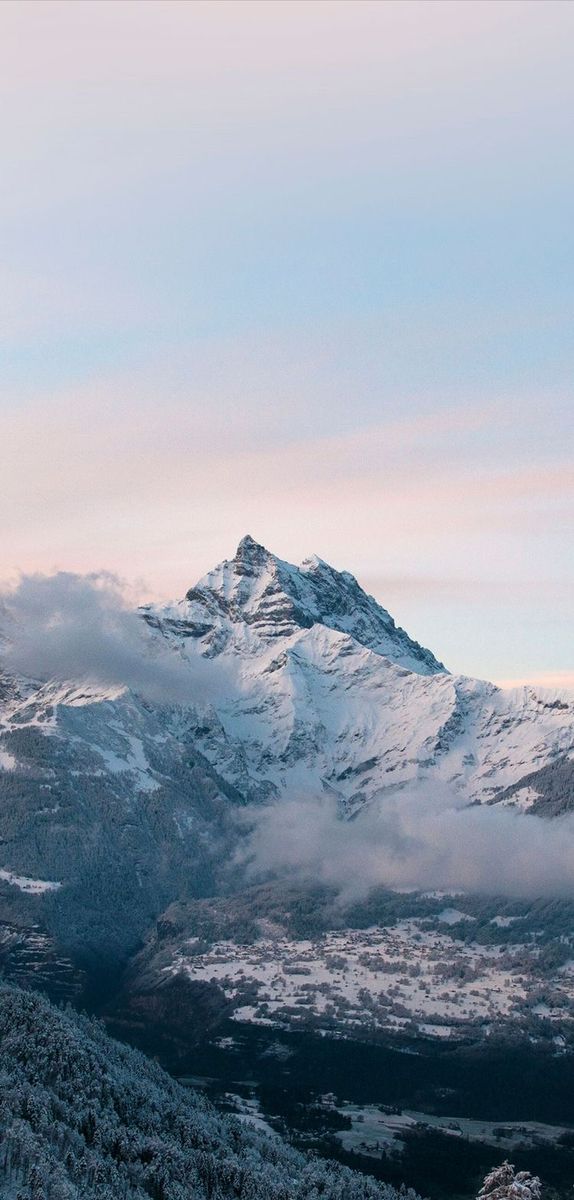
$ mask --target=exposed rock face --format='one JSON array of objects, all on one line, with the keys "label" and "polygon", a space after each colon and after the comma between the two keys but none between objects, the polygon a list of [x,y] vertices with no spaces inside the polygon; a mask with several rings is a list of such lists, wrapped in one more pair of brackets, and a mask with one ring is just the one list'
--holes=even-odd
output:
[{"label": "exposed rock face", "polygon": [[233,1009],[221,988],[206,981],[191,981],[184,972],[161,978],[151,978],[147,987],[139,981],[129,979],[120,996],[115,998],[107,1020],[111,1031],[143,1049],[153,1048],[154,1054],[160,1050],[171,1057],[188,1054],[191,1047],[219,1026]]},{"label": "exposed rock face", "polygon": [[221,564],[188,591],[182,611],[182,630],[188,620],[196,636],[217,630],[220,634],[222,622],[251,626],[262,639],[289,638],[318,624],[351,636],[359,643],[411,670],[426,675],[446,670],[430,651],[423,648],[396,625],[390,614],[365,592],[350,573],[337,571],[315,555],[296,567],[276,557],[247,535],[239,544],[234,558]]}]

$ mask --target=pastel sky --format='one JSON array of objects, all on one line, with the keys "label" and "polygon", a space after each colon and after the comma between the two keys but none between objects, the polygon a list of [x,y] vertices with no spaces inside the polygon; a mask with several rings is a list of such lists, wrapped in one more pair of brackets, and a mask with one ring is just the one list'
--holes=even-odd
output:
[{"label": "pastel sky", "polygon": [[141,596],[176,597],[249,533],[282,556],[296,562],[313,552],[353,574],[453,670],[495,679],[574,684],[573,608],[574,122],[574,4],[551,0],[397,0],[266,0],[11,3],[0,4],[0,117],[3,184],[0,190],[0,415],[2,544],[0,578],[31,571],[111,569],[133,583]]}]

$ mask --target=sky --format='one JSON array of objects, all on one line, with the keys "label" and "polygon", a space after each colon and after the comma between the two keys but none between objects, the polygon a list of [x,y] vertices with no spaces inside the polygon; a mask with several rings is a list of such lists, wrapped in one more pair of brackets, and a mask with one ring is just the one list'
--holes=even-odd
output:
[{"label": "sky", "polygon": [[574,76],[571,69],[574,4],[551,0],[422,0],[318,0],[73,3],[4,1],[0,8],[0,445],[2,452],[0,581],[31,572],[112,570],[145,598],[179,597],[247,533],[295,563],[313,553],[354,574],[412,634],[455,671],[502,681],[574,686],[572,623],[573,555]]}]

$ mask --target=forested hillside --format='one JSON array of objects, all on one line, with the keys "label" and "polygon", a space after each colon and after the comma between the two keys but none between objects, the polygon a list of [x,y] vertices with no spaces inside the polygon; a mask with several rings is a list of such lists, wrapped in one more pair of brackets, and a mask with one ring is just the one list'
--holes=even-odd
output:
[{"label": "forested hillside", "polygon": [[236,1119],[220,1115],[205,1099],[183,1088],[142,1055],[111,1040],[100,1025],[73,1012],[57,1010],[40,996],[3,986],[0,990],[0,1196],[5,1200],[177,1200],[306,1200],[397,1200],[396,1190],[314,1157],[307,1157],[271,1136],[245,1127]]}]

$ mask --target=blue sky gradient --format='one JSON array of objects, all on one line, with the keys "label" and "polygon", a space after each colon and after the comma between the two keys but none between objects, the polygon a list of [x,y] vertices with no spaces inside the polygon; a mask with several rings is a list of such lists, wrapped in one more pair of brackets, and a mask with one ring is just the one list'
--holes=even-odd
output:
[{"label": "blue sky gradient", "polygon": [[387,1],[225,2],[8,3],[0,10],[0,121],[5,182],[0,199],[0,437],[5,451],[2,576],[31,570],[111,568],[135,583],[141,595],[178,595],[249,531],[284,557],[299,560],[312,552],[354,572],[408,628],[454,669],[491,678],[573,682],[572,613],[573,129],[573,4],[545,0]]}]

